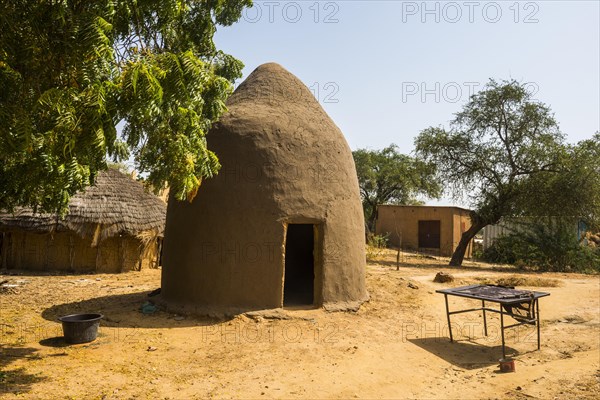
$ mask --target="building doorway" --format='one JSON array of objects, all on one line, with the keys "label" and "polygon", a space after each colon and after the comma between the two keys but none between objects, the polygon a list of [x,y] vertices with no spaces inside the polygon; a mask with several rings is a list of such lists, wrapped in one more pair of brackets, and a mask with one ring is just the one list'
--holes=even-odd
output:
[{"label": "building doorway", "polygon": [[418,223],[418,247],[426,249],[440,249],[441,224],[440,220],[419,220]]},{"label": "building doorway", "polygon": [[315,265],[314,246],[314,225],[310,224],[288,224],[285,245],[285,261],[284,284],[284,291],[283,300],[284,306],[303,305],[314,305],[314,284],[315,276],[314,269]]}]

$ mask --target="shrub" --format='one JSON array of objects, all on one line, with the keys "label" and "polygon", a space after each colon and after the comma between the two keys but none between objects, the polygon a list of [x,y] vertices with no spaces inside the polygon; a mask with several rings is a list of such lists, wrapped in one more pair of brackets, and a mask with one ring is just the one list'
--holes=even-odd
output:
[{"label": "shrub", "polygon": [[499,262],[513,264],[523,268],[529,267],[542,271],[563,271],[600,272],[600,251],[580,244],[570,222],[554,218],[553,217],[542,221],[530,223],[522,223],[520,227],[512,232],[495,240],[494,244],[486,249],[483,254],[483,260],[490,262]]},{"label": "shrub", "polygon": [[377,235],[373,234],[369,234],[368,237],[367,243],[369,246],[382,249],[387,247],[389,240],[389,234]]},{"label": "shrub", "polygon": [[366,251],[367,260],[372,260],[380,256],[384,253],[384,249],[386,249],[389,241],[389,234],[381,235],[369,234],[367,238],[367,242]]}]

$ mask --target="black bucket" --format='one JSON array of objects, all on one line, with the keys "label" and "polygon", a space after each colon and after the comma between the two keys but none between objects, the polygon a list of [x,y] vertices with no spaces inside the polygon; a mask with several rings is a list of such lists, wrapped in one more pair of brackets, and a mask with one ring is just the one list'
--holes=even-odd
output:
[{"label": "black bucket", "polygon": [[94,341],[97,337],[98,328],[103,315],[93,313],[91,314],[74,314],[60,317],[59,319],[62,323],[64,337],[66,342],[72,344],[88,343]]}]

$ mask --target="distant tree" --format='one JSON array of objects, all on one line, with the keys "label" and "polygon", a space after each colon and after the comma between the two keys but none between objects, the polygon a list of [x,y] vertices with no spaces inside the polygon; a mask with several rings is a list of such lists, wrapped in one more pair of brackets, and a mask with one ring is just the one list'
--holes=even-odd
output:
[{"label": "distant tree", "polygon": [[398,147],[393,144],[381,150],[374,150],[360,149],[353,152],[367,227],[373,233],[376,216],[377,205],[384,204],[421,204],[417,197],[421,195],[434,198],[439,198],[441,191],[441,187],[435,176],[435,169],[433,165],[425,162],[416,160],[412,157],[398,152]]},{"label": "distant tree", "polygon": [[[193,197],[202,179],[216,174],[219,168],[217,156],[206,147],[205,133],[224,111],[226,98],[231,93],[233,81],[241,76],[243,63],[216,49],[212,39],[218,25],[230,25],[239,19],[243,8],[251,5],[251,0],[138,0],[72,0],[58,1],[12,0],[2,2],[0,9],[0,202],[0,209],[10,209],[17,205],[39,206],[46,211],[65,210],[70,196],[93,181],[98,171],[107,168],[107,159],[122,160],[133,154],[137,170],[147,174],[147,181],[157,188],[162,188],[166,182],[178,199]],[[119,141],[116,125],[124,122],[123,137]]]},{"label": "distant tree", "polygon": [[485,226],[499,222],[500,218],[524,213],[523,198],[540,198],[531,179],[552,176],[564,170],[565,152],[564,139],[548,106],[535,100],[525,86],[515,81],[498,82],[491,80],[482,91],[472,96],[470,100],[456,116],[448,130],[440,127],[430,127],[421,132],[415,141],[417,154],[423,161],[435,163],[440,178],[447,184],[449,192],[458,198],[467,199],[472,209],[471,215],[472,225],[463,235],[450,261],[450,265],[461,266],[469,241]]},{"label": "distant tree", "polygon": [[106,166],[110,169],[114,169],[124,174],[135,174],[135,171],[131,171],[129,167],[126,163],[122,162],[108,162]]},{"label": "distant tree", "polygon": [[534,175],[527,180],[523,193],[519,201],[521,214],[532,216],[544,216],[565,217],[571,219],[575,217],[584,221],[591,231],[600,231],[600,133],[595,133],[591,139],[581,141],[576,145],[570,145],[565,148],[558,172],[547,172]]}]

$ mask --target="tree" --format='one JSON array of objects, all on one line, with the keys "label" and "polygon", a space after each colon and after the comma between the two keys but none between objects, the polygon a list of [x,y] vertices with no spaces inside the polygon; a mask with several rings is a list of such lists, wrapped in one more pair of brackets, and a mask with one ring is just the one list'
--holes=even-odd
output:
[{"label": "tree", "polygon": [[528,179],[522,196],[519,202],[521,215],[536,216],[550,216],[569,219],[578,218],[584,221],[589,228],[594,231],[600,231],[600,133],[596,133],[591,139],[583,140],[575,145],[569,145],[565,147],[558,172],[547,172],[534,175]]},{"label": "tree", "polygon": [[418,204],[417,196],[421,195],[438,198],[441,193],[441,187],[435,176],[435,167],[428,163],[416,160],[412,157],[399,153],[397,147],[393,144],[381,150],[371,150],[361,149],[353,151],[353,155],[358,175],[359,185],[367,227],[372,233],[376,217],[376,207],[380,204]]},{"label": "tree", "polygon": [[[12,0],[2,2],[0,9],[0,190],[0,209],[10,209],[18,205],[38,206],[47,211],[65,211],[71,195],[93,182],[98,171],[107,168],[107,160],[120,161],[133,153],[138,171],[147,174],[147,181],[157,190],[168,184],[178,200],[193,197],[202,179],[213,176],[219,169],[218,157],[206,147],[205,133],[225,110],[225,100],[232,90],[232,82],[241,76],[243,63],[216,49],[212,39],[218,25],[227,26],[238,20],[244,7],[251,5],[251,0],[75,0],[53,1]],[[122,138],[117,133],[118,123],[123,123]]]},{"label": "tree", "polygon": [[562,170],[565,157],[564,139],[550,110],[545,104],[535,101],[526,86],[514,81],[497,82],[492,79],[482,91],[472,96],[470,100],[456,116],[448,130],[440,127],[430,127],[421,132],[415,141],[417,154],[422,160],[436,164],[440,178],[449,185],[448,190],[457,198],[466,199],[473,210],[471,216],[472,226],[464,233],[450,261],[450,265],[461,266],[469,241],[486,225],[498,223],[501,217],[515,215],[523,212],[522,198],[537,195],[531,181],[538,176],[551,176]]}]

